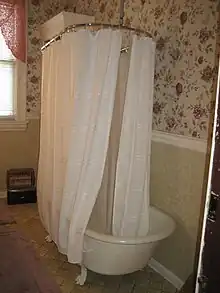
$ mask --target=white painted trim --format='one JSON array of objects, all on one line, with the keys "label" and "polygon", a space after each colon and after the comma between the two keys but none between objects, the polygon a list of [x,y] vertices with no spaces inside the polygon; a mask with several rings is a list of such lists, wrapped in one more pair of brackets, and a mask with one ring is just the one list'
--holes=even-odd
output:
[{"label": "white painted trim", "polygon": [[15,92],[14,103],[14,108],[16,121],[21,122],[26,120],[26,94],[27,88],[26,90],[27,80],[27,64],[19,60],[16,60],[15,75],[16,88]]},{"label": "white painted trim", "polygon": [[157,131],[153,131],[152,134],[152,141],[167,144],[172,145],[177,147],[184,148],[200,152],[205,153],[206,153],[207,149],[207,140],[190,137],[182,135],[173,134],[165,132]]},{"label": "white painted trim", "polygon": [[148,264],[150,268],[151,268],[158,273],[165,279],[170,282],[173,286],[179,290],[181,289],[184,284],[184,282],[172,272],[160,263],[153,258],[151,258]]},{"label": "white painted trim", "polygon": [[27,68],[26,64],[19,60],[16,60],[15,65],[14,91],[14,99],[13,103],[14,111],[14,115],[12,116],[1,116],[0,119],[0,131],[21,131],[26,130],[27,126],[26,113],[26,96],[27,72]]},{"label": "white painted trim", "polygon": [[27,120],[21,121],[6,119],[5,120],[3,119],[1,120],[0,118],[0,131],[22,131],[26,130],[28,122]]},{"label": "white painted trim", "polygon": [[7,191],[0,191],[0,199],[8,198],[7,197]]}]

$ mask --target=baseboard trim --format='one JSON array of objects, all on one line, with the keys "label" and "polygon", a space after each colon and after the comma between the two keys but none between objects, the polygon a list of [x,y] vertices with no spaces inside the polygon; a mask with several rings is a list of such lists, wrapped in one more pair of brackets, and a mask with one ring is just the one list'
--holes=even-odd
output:
[{"label": "baseboard trim", "polygon": [[165,132],[157,131],[154,130],[152,133],[152,141],[160,143],[163,143],[171,145],[182,148],[184,148],[200,152],[205,153],[207,152],[207,140],[190,137],[182,135],[173,134]]},{"label": "baseboard trim", "polygon": [[8,198],[7,197],[7,191],[0,191],[0,199]]},{"label": "baseboard trim", "polygon": [[183,281],[172,272],[160,263],[154,259],[152,257],[148,264],[152,269],[158,273],[168,281],[176,288],[179,290],[181,289],[184,283]]}]

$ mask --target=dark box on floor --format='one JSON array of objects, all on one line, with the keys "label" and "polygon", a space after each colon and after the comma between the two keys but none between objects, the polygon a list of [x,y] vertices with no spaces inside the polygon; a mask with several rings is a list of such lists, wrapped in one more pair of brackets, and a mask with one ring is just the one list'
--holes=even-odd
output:
[{"label": "dark box on floor", "polygon": [[35,203],[37,200],[36,193],[35,178],[35,174],[33,169],[29,168],[23,168],[21,169],[11,169],[7,171],[7,202],[9,205],[27,203]]}]

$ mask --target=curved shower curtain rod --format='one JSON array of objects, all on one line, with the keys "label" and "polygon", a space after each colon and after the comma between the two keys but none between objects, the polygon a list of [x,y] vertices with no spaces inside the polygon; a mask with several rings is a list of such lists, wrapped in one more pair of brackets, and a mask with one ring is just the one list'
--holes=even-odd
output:
[{"label": "curved shower curtain rod", "polygon": [[[72,25],[68,26],[65,30],[58,35],[53,38],[47,42],[46,43],[43,47],[42,45],[41,51],[42,51],[55,41],[60,40],[63,34],[70,32],[72,32],[81,27],[87,28],[91,27],[95,27],[99,26],[104,29],[110,28],[122,30],[127,30],[132,31],[139,35],[142,34],[148,37],[152,38],[152,35],[149,33],[145,31],[138,29],[130,27],[125,26],[123,25],[124,17],[124,8],[125,0],[118,0],[120,1],[119,14],[119,25],[114,25],[103,23],[85,23]],[[121,52],[125,51],[126,53],[129,48],[130,47],[126,47],[121,49]]]},{"label": "curved shower curtain rod", "polygon": [[[71,32],[76,31],[76,29],[83,27],[87,29],[91,27],[95,27],[99,26],[104,29],[111,28],[115,29],[132,31],[138,34],[138,35],[142,34],[148,37],[152,38],[152,35],[146,31],[134,28],[125,26],[120,24],[118,25],[114,25],[102,23],[84,23],[82,24],[77,24],[69,26],[63,31],[58,35],[57,35],[46,43],[46,44],[41,47],[41,51],[42,51],[48,47],[48,46],[57,41],[61,38],[63,34]],[[128,47],[124,48],[120,51],[127,51]]]}]

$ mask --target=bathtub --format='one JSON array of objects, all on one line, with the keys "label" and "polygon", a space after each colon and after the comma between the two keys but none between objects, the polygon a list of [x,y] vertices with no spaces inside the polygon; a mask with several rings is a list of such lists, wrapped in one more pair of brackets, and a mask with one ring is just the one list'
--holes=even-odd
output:
[{"label": "bathtub", "polygon": [[156,208],[151,206],[150,209],[150,228],[146,237],[129,238],[123,237],[114,237],[116,236],[102,234],[88,228],[86,231],[84,238],[83,264],[82,269],[81,276],[78,277],[77,282],[79,284],[84,284],[86,277],[86,268],[97,273],[108,275],[121,275],[131,273],[144,268],[147,264],[159,242],[171,235],[175,228],[175,224],[172,218]]}]

